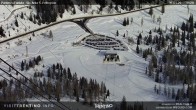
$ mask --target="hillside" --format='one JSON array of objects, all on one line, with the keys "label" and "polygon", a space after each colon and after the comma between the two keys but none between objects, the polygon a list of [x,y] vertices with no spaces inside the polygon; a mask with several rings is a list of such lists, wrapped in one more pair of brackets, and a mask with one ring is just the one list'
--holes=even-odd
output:
[{"label": "hillside", "polygon": [[[83,25],[78,25],[76,21],[68,21],[60,23],[7,42],[0,44],[0,57],[28,78],[41,83],[45,80],[48,85],[54,85],[55,89],[51,89],[49,93],[59,101],[76,100],[85,101],[90,102],[94,100],[109,101],[121,101],[124,95],[127,101],[195,101],[195,94],[196,90],[195,83],[196,79],[195,32],[195,26],[196,7],[193,5],[165,5],[158,7],[120,15],[90,18],[84,22],[77,20]],[[8,38],[24,33],[28,31],[48,25],[46,22],[39,25],[37,19],[29,20],[31,13],[37,15],[36,8],[27,6],[14,12],[14,15],[18,17],[11,16],[8,20],[0,23],[4,30],[6,37],[1,37],[0,40],[2,41]],[[96,13],[91,14],[92,10],[96,10],[99,5],[92,5],[88,12],[84,14],[80,11],[79,6],[74,6],[77,13],[72,15],[70,11],[64,12],[61,19],[59,14],[55,22],[71,18],[97,15],[102,15]],[[18,79],[25,80],[12,69],[0,61],[0,67],[10,73]],[[1,75],[11,80],[5,72],[0,71]],[[85,27],[93,32],[89,33],[80,26],[87,26]],[[0,88],[0,97],[3,97],[3,89]],[[102,14],[108,14],[106,6]],[[88,85],[84,87],[78,84],[82,82]],[[70,91],[59,88],[70,87]],[[27,100],[38,100],[29,96]],[[113,58],[110,51],[117,55]],[[39,60],[35,60],[38,56],[42,56]],[[66,85],[66,81],[70,81],[70,85]],[[20,13],[26,13],[22,18]],[[2,84],[4,78],[0,77]],[[77,91],[79,86],[82,91]],[[6,90],[11,86],[5,86]],[[12,11],[18,7],[13,7]],[[5,16],[3,15],[1,19],[3,20]],[[145,5],[144,7],[149,7],[149,5]],[[100,87],[100,90],[94,86]],[[111,13],[119,13],[115,11]],[[110,49],[106,49],[107,45]],[[7,16],[10,13],[6,12]],[[125,12],[128,10],[121,10]],[[65,68],[65,75],[63,72]],[[43,88],[47,91],[49,89]],[[18,23],[17,27],[16,18]],[[89,90],[91,88],[93,92]],[[20,99],[25,99],[25,97]]]}]

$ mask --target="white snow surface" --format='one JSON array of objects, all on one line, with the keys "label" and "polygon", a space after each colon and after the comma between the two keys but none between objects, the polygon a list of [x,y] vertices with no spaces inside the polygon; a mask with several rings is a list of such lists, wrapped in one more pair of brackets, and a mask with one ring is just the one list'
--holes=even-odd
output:
[{"label": "white snow surface", "polygon": [[[121,63],[125,64],[124,66],[120,66],[115,63],[103,63],[104,56],[99,55],[99,50],[97,50],[83,46],[72,46],[72,42],[75,42],[89,34],[87,33],[77,25],[71,22],[65,22],[60,24],[35,33],[35,37],[32,37],[32,35],[25,36],[19,39],[24,43],[22,45],[18,46],[14,43],[19,40],[17,39],[10,41],[10,45],[5,44],[7,43],[0,44],[0,56],[5,60],[20,70],[20,63],[22,60],[31,58],[36,56],[41,55],[44,59],[42,63],[47,67],[51,66],[54,63],[61,63],[65,67],[70,67],[72,73],[76,72],[79,76],[83,76],[89,78],[95,79],[99,82],[104,82],[111,93],[111,96],[106,100],[115,101],[121,101],[123,96],[125,96],[127,101],[162,101],[171,100],[162,95],[157,95],[154,92],[154,84],[160,85],[155,82],[145,74],[145,70],[148,65],[148,61],[137,55],[133,50],[135,50],[135,45],[131,45],[125,44],[131,48],[127,51],[117,51],[118,55],[119,53]],[[147,35],[149,30],[159,26],[158,23],[152,23],[152,19],[147,10],[143,11],[137,12],[119,16],[112,17],[96,18],[90,20],[86,25],[95,33],[99,33],[107,35],[111,37],[115,37],[116,30],[119,30],[120,35],[123,35],[128,29],[128,36],[136,39],[136,36],[143,30],[142,35]],[[181,26],[180,22],[187,20],[190,14],[187,11],[186,6],[175,5],[177,6],[166,6],[166,12],[162,15],[159,8],[153,10],[156,15],[156,19],[160,15],[162,19],[161,27],[169,26]],[[30,70],[26,72],[22,72],[25,76],[32,77],[35,70],[43,70],[47,69],[39,66],[34,67],[36,68]],[[133,18],[134,23],[125,27],[120,24],[125,17]],[[54,38],[53,41],[49,38],[39,35],[42,33],[48,33],[49,30],[52,30]],[[190,11],[195,17],[196,13],[196,7],[190,5]],[[28,52],[29,56],[26,58],[25,53],[26,45],[28,48]],[[0,63],[0,66],[8,71],[8,68],[2,63]],[[141,28],[140,24],[142,16],[144,20],[144,24]],[[166,85],[168,86],[177,88],[181,86],[181,85],[174,86]],[[122,37],[117,38],[123,41],[125,40]],[[7,75],[0,71],[0,73],[7,77]],[[31,36],[32,41],[27,40]],[[161,85],[163,90],[164,85]]]},{"label": "white snow surface", "polygon": [[19,9],[23,7],[27,7],[24,5],[13,5],[15,6],[7,5],[0,5],[1,10],[0,13],[0,22],[4,21],[11,13],[13,10]]},{"label": "white snow surface", "polygon": [[[147,10],[131,13],[123,15],[107,17],[100,18],[96,18],[89,20],[89,22],[87,24],[88,27],[94,31],[94,33],[98,33],[107,35],[113,37],[115,37],[117,29],[119,32],[120,37],[116,37],[119,39],[125,39],[121,36],[123,36],[125,32],[126,37],[131,37],[135,40],[133,41],[137,41],[137,36],[141,33],[143,37],[147,36],[150,30],[153,32],[154,28],[158,29],[159,27],[165,30],[169,31],[170,29],[170,27],[181,27],[182,23],[182,22],[186,22],[189,18],[191,13],[194,16],[196,16],[196,7],[193,5],[189,5],[190,10],[188,14],[188,12],[187,5],[168,5],[166,6],[165,7],[165,12],[163,15],[161,12],[161,7],[155,8],[153,10],[153,14],[155,17],[155,23],[153,23],[153,15],[152,17],[148,14],[149,12],[149,10]],[[127,17],[131,20],[132,17],[133,19],[133,23],[127,26],[124,26],[122,25],[124,18],[128,18]],[[132,45],[129,47],[135,50],[136,49],[136,45]],[[159,26],[159,23],[157,21],[158,16],[159,17],[161,18],[161,22]],[[141,26],[141,19],[143,19],[143,26]],[[157,34],[158,33],[152,33],[153,36]],[[142,47],[145,48],[145,46]],[[128,32],[128,36],[127,35]]]}]

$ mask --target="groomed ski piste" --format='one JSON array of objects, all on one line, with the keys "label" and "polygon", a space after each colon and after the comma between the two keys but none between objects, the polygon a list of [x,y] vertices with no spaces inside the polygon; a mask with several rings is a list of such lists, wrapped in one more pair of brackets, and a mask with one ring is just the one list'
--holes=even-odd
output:
[{"label": "groomed ski piste", "polygon": [[[155,27],[159,27],[158,23],[152,23],[152,17],[148,14],[149,10],[140,11],[128,14],[115,16],[111,17],[106,17],[94,18],[88,21],[87,26],[95,33],[109,36],[122,41],[127,47],[129,51],[117,51],[120,58],[120,63],[111,62],[107,63],[103,63],[104,56],[100,54],[100,50],[95,49],[87,47],[83,45],[74,45],[73,47],[73,42],[79,42],[85,37],[89,35],[89,34],[76,24],[72,22],[65,22],[46,29],[35,32],[35,36],[29,35],[21,37],[23,38],[16,39],[9,41],[9,45],[5,43],[0,44],[0,55],[2,59],[6,60],[9,64],[13,64],[16,69],[20,70],[20,62],[25,59],[29,59],[41,55],[44,59],[41,63],[48,67],[55,63],[61,63],[65,67],[70,67],[73,73],[76,72],[80,77],[84,76],[90,79],[90,78],[95,79],[99,82],[104,82],[112,95],[105,100],[112,101],[121,101],[123,96],[125,96],[127,101],[166,101],[174,99],[169,99],[162,95],[158,95],[154,92],[154,88],[155,84],[163,86],[165,85],[156,83],[150,78],[145,74],[145,70],[148,66],[149,60],[146,60],[140,56],[135,52],[136,44],[127,44],[126,40],[122,37],[124,33],[128,32],[128,36],[133,38],[135,42],[139,33],[142,32],[142,35],[147,35],[149,31]],[[167,5],[165,8],[165,14],[160,13],[161,7],[154,9],[154,13],[157,19],[160,16],[162,20],[160,27],[180,26],[183,21],[187,20],[191,13],[196,17],[196,7],[190,5],[190,12],[188,13],[186,5]],[[47,70],[41,66],[35,66],[35,68],[31,69],[26,72],[22,72],[25,76],[29,77],[33,77],[34,70],[45,71]],[[122,26],[122,22],[125,17],[133,18],[133,23],[127,26]],[[50,29],[53,34],[53,40],[43,34],[49,34]],[[181,88],[183,85],[166,85],[169,87]],[[0,63],[0,66],[8,71],[8,67],[1,63]],[[115,34],[118,29],[120,37],[116,37]],[[142,17],[144,21],[143,27],[140,25]],[[20,40],[22,41],[22,45],[15,45]],[[28,57],[26,57],[26,47],[28,47]],[[0,73],[9,78],[6,74],[0,71]],[[119,63],[125,65],[123,66],[119,66]],[[28,39],[31,37],[31,41]],[[44,73],[46,76],[46,72]]]}]

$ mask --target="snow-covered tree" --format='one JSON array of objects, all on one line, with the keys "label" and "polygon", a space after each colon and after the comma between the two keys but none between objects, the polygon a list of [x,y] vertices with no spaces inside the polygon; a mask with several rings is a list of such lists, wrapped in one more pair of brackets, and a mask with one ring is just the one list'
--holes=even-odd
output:
[{"label": "snow-covered tree", "polygon": [[51,37],[53,42],[53,34],[51,30],[50,29],[49,35],[50,39]]},{"label": "snow-covered tree", "polygon": [[161,13],[163,13],[161,14],[165,13],[165,5],[162,5]]},{"label": "snow-covered tree", "polygon": [[150,7],[149,13],[151,16],[152,18],[153,13],[153,9],[154,8]]}]

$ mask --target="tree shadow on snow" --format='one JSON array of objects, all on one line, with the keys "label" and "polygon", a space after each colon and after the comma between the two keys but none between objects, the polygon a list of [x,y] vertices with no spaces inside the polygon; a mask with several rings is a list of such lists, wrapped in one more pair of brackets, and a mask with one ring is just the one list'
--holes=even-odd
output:
[{"label": "tree shadow on snow", "polygon": [[[139,23],[133,22],[134,24],[140,27],[142,26],[138,24]],[[132,25],[132,24],[131,23],[131,25]]]},{"label": "tree shadow on snow", "polygon": [[179,17],[183,19],[185,23],[186,23],[186,22],[188,19],[180,15],[178,15]]},{"label": "tree shadow on snow", "polygon": [[161,12],[161,10],[157,8],[153,8],[153,12],[155,10],[159,12]]},{"label": "tree shadow on snow", "polygon": [[146,10],[142,11],[141,10],[141,14],[146,16],[147,17],[151,17],[149,13],[149,9],[148,11]]},{"label": "tree shadow on snow", "polygon": [[114,20],[115,22],[120,24],[123,25],[123,20],[115,19]]}]

